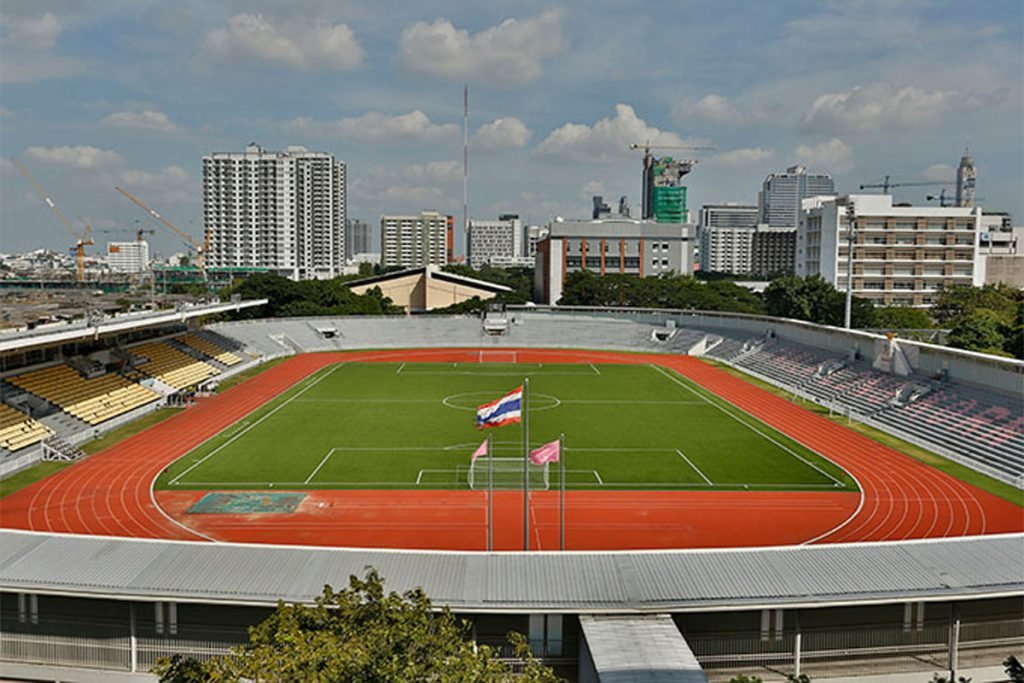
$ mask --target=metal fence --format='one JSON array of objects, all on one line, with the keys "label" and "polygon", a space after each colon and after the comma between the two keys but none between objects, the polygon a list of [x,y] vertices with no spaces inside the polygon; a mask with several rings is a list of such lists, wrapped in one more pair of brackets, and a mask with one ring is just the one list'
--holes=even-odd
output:
[{"label": "metal fence", "polygon": [[37,624],[23,623],[16,619],[4,618],[0,634],[0,661],[135,672],[150,670],[158,659],[176,654],[183,654],[202,660],[225,654],[232,648],[247,641],[248,635],[245,627],[231,628],[179,626],[175,635],[136,635],[132,624],[121,621],[46,618]]},{"label": "metal fence", "polygon": [[1020,619],[971,623],[927,624],[919,628],[904,629],[899,626],[883,625],[843,628],[820,628],[788,631],[782,634],[754,632],[684,633],[701,666],[710,673],[713,680],[730,678],[734,673],[782,675],[806,673],[814,677],[828,675],[856,676],[886,673],[945,670],[959,666],[998,665],[1006,656],[1024,651],[1024,623]]}]

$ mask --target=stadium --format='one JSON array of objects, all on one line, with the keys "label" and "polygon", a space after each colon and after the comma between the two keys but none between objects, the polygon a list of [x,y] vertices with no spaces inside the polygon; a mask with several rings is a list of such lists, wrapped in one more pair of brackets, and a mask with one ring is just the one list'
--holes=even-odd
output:
[{"label": "stadium", "polygon": [[[934,672],[968,672],[976,681],[1000,679],[1003,659],[1024,649],[1022,362],[790,320],[694,311],[512,308],[483,315],[272,319],[207,322],[214,316],[258,306],[259,301],[202,305],[1,334],[3,406],[0,473],[8,475],[40,462],[56,472],[1,499],[0,656],[6,676],[25,680],[123,680],[146,680],[154,660],[180,651],[201,658],[226,652],[282,600],[305,602],[373,566],[396,591],[421,586],[433,600],[471,621],[478,643],[500,643],[509,629],[526,633],[536,654],[570,680],[620,680],[631,672],[657,672],[667,680],[727,680],[740,673],[777,681],[802,672],[817,680],[926,679]],[[529,423],[478,431],[474,411],[522,384]],[[523,452],[556,440],[562,444],[559,462],[526,466]],[[110,444],[82,459],[89,442]],[[124,439],[117,430],[153,424]],[[487,456],[473,457],[489,433]]]}]

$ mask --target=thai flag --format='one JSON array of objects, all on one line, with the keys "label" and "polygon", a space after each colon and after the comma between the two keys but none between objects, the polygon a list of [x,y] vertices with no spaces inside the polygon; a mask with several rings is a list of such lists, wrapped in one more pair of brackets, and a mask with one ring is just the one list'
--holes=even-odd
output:
[{"label": "thai flag", "polygon": [[523,391],[524,387],[520,386],[495,401],[481,405],[477,409],[477,429],[503,426],[508,424],[521,422],[521,414]]}]

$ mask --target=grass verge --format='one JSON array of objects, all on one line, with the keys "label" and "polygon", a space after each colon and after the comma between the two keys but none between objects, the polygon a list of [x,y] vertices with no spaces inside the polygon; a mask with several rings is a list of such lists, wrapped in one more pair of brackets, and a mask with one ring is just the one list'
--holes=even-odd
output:
[{"label": "grass verge", "polygon": [[43,461],[0,481],[0,499],[28,486],[61,470],[72,464],[71,462],[61,461]]},{"label": "grass verge", "polygon": [[1024,508],[1024,492],[1010,485],[978,472],[935,453],[880,430],[857,421],[849,423],[846,417],[838,414],[829,414],[828,408],[811,401],[795,400],[793,394],[723,363],[702,357],[703,361],[725,372],[830,420],[958,479]]}]

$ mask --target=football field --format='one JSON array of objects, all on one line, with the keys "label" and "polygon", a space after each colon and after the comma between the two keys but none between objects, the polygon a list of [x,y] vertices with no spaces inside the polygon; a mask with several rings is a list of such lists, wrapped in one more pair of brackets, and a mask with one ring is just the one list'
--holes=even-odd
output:
[{"label": "football field", "polygon": [[[672,371],[655,365],[479,363],[338,363],[311,376],[187,454],[165,470],[157,482],[157,489],[281,489],[409,488],[464,489],[470,486],[470,456],[487,434],[493,436],[497,487],[522,485],[523,426],[516,424],[480,432],[475,428],[475,408],[512,390],[529,377],[529,435],[532,448],[565,434],[566,487],[580,489],[662,489],[857,490],[852,479],[832,463]],[[560,478],[557,463],[546,472],[531,466],[531,487],[557,487]],[[486,487],[486,468],[473,472],[476,488]]]}]

